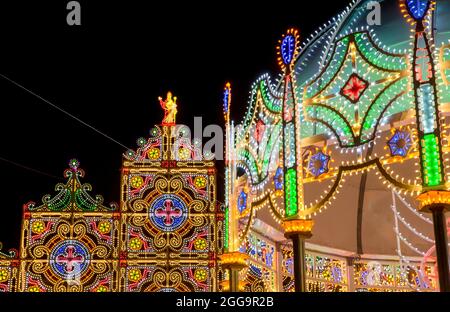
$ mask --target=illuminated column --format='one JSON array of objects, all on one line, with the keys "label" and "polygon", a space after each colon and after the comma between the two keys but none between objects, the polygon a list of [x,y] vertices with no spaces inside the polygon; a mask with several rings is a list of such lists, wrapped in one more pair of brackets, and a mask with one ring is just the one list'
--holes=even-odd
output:
[{"label": "illuminated column", "polygon": [[405,17],[410,24],[415,27],[414,33],[413,64],[413,77],[417,124],[420,143],[420,158],[423,192],[417,199],[421,202],[420,210],[432,213],[433,217],[437,261],[438,265],[440,291],[450,291],[450,282],[446,226],[445,221],[445,211],[449,210],[450,195],[445,185],[443,159],[442,155],[440,114],[438,102],[435,66],[433,56],[434,46],[430,44],[433,33],[432,25],[430,25],[434,8],[434,1],[428,0],[403,0],[400,5]]},{"label": "illuminated column", "polygon": [[305,258],[306,254],[305,245],[305,240],[312,237],[312,229],[314,224],[313,220],[295,219],[292,219],[283,221],[283,226],[285,233],[286,238],[291,239],[293,244],[294,266],[294,270],[295,292],[307,292],[306,281],[306,265]]},{"label": "illuminated column", "polygon": [[278,49],[278,62],[284,72],[283,125],[283,143],[284,175],[285,217],[283,224],[286,238],[292,239],[294,255],[294,266],[295,288],[296,292],[306,292],[305,259],[305,239],[312,237],[312,228],[313,224],[312,220],[307,220],[302,217],[301,212],[304,208],[303,187],[303,163],[301,150],[300,119],[300,113],[298,104],[296,100],[295,79],[295,75],[292,74],[295,60],[299,53],[299,35],[297,30],[293,29],[289,29],[279,42]]},{"label": "illuminated column", "polygon": [[418,198],[420,202],[420,211],[425,212],[432,213],[433,219],[436,252],[439,280],[439,287],[441,292],[450,292],[450,282],[449,261],[448,250],[447,227],[446,223],[445,212],[449,210],[450,204],[450,192],[446,191],[428,191],[421,194]]},{"label": "illuminated column", "polygon": [[223,102],[224,116],[226,128],[225,135],[225,185],[225,214],[224,237],[224,247],[225,251],[221,258],[221,264],[223,268],[228,270],[229,274],[229,284],[224,288],[232,292],[236,292],[241,290],[239,279],[239,272],[247,266],[248,255],[243,253],[239,252],[239,218],[236,205],[237,200],[234,195],[236,176],[236,157],[234,144],[235,138],[235,131],[233,122],[230,119],[231,95],[231,86],[228,82],[225,87]]},{"label": "illuminated column", "polygon": [[348,292],[355,292],[355,284],[354,279],[355,281],[354,274],[354,268],[355,258],[353,257],[348,257],[346,258],[347,272],[347,278]]},{"label": "illuminated column", "polygon": [[276,245],[277,265],[276,264],[277,272],[277,291],[280,292],[284,292],[283,281],[283,256],[281,247],[281,243],[277,243]]}]

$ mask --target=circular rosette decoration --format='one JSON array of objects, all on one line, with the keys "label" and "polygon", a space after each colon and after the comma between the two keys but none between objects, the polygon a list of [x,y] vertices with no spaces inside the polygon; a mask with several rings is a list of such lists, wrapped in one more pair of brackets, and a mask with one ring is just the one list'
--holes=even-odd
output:
[{"label": "circular rosette decoration", "polygon": [[134,251],[140,250],[142,248],[143,244],[142,240],[140,238],[136,237],[135,237],[131,239],[130,238],[129,244],[129,248]]},{"label": "circular rosette decoration", "polygon": [[98,226],[98,231],[103,235],[105,235],[111,232],[112,226],[109,220],[104,220],[99,222],[97,228]]},{"label": "circular rosette decoration", "polygon": [[197,189],[202,189],[206,188],[207,184],[207,180],[206,177],[202,176],[196,176],[194,180],[194,184]]},{"label": "circular rosette decoration", "polygon": [[208,277],[208,274],[206,270],[202,268],[197,268],[194,273],[194,277],[196,281],[201,283],[206,281]]},{"label": "circular rosette decoration", "polygon": [[31,225],[32,233],[39,235],[45,232],[45,228],[46,226],[44,222],[40,220],[34,220]]},{"label": "circular rosette decoration", "polygon": [[171,232],[176,230],[183,226],[186,221],[188,217],[188,210],[186,205],[182,198],[177,195],[173,194],[162,194],[154,200],[150,208],[149,212],[149,216],[152,224],[162,231],[167,232]]},{"label": "circular rosette decoration", "polygon": [[162,135],[161,130],[159,127],[155,127],[150,130],[150,134],[152,138],[158,138]]},{"label": "circular rosette decoration", "polygon": [[197,238],[194,242],[194,248],[197,250],[202,251],[208,248],[208,243],[206,239],[204,238]]},{"label": "circular rosette decoration", "polygon": [[147,153],[148,158],[153,161],[159,160],[161,155],[160,149],[157,147],[152,147],[154,148],[150,148]]},{"label": "circular rosette decoration", "polygon": [[133,189],[137,189],[141,188],[144,184],[144,179],[140,176],[135,175],[137,176],[132,176],[130,180],[130,184]]},{"label": "circular rosette decoration", "polygon": [[147,143],[147,140],[145,138],[141,137],[142,138],[138,138],[136,142],[138,143],[136,144],[140,147],[144,147]]},{"label": "circular rosette decoration", "polygon": [[132,269],[128,271],[128,278],[130,281],[135,283],[141,280],[142,276],[141,270],[137,269]]},{"label": "circular rosette decoration", "polygon": [[54,247],[50,255],[50,266],[54,273],[63,278],[67,280],[76,278],[77,276],[81,276],[87,269],[89,267],[90,259],[90,254],[87,247],[79,241],[75,240],[65,240],[60,243]]},{"label": "circular rosette decoration", "polygon": [[178,150],[178,158],[181,160],[189,160],[191,156],[191,150],[187,148],[183,147],[179,149]]},{"label": "circular rosette decoration", "polygon": [[10,274],[8,270],[9,269],[3,268],[1,269],[0,270],[0,283],[4,283],[4,282],[8,281],[8,280],[10,276]]}]

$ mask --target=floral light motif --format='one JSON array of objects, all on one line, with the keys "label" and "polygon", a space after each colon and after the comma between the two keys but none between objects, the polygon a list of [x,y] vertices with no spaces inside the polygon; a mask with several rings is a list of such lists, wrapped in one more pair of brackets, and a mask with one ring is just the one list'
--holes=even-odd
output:
[{"label": "floral light motif", "polygon": [[101,234],[106,234],[110,232],[111,230],[111,225],[109,221],[101,221],[100,223],[99,221],[98,229]]},{"label": "floral light motif", "polygon": [[407,131],[400,130],[396,130],[394,134],[390,139],[388,142],[388,147],[389,145],[391,155],[393,156],[397,156],[406,157],[408,153],[412,146],[412,142],[411,133]]},{"label": "floral light motif", "polygon": [[139,269],[131,269],[129,272],[128,277],[130,281],[135,282],[139,281],[141,278],[142,277],[141,272]]},{"label": "floral light motif", "polygon": [[352,74],[347,82],[344,86],[341,91],[341,94],[346,97],[349,101],[355,104],[357,103],[364,92],[367,88],[368,84],[365,80],[361,78],[356,74]]},{"label": "floral light motif", "polygon": [[129,243],[130,247],[130,249],[135,250],[140,250],[142,247],[142,242],[139,238],[135,237],[136,238],[132,238]]},{"label": "floral light motif", "polygon": [[140,176],[133,176],[130,181],[130,184],[132,188],[137,189],[141,187],[144,183],[144,181],[142,177]]},{"label": "floral light motif", "polygon": [[9,278],[9,273],[7,269],[1,269],[0,272],[0,282],[6,282]]},{"label": "floral light motif", "polygon": [[199,238],[195,240],[194,245],[195,249],[198,250],[205,250],[207,246],[207,242],[206,239],[202,238]]},{"label": "floral light motif", "polygon": [[153,148],[149,149],[149,150],[147,154],[149,159],[152,160],[156,160],[160,158],[160,150],[157,148]]},{"label": "floral light motif", "polygon": [[206,178],[201,176],[197,176],[194,180],[194,184],[198,189],[202,189],[206,187],[206,182],[207,184]]},{"label": "floral light motif", "polygon": [[[352,35],[350,30],[348,30],[345,36],[337,41],[331,42],[335,39],[329,38],[331,46],[328,46],[331,48],[329,52],[334,52],[329,54],[328,55],[328,51],[324,51],[322,55],[322,61],[321,67],[324,67],[323,71],[326,75],[323,75],[314,81],[317,81],[318,88],[312,87],[311,89],[311,93],[317,92],[321,91],[319,89],[323,86],[330,86],[332,93],[328,94],[325,92],[321,92],[316,99],[325,99],[329,102],[320,106],[312,107],[312,104],[323,104],[313,100],[306,102],[305,103],[304,107],[298,107],[301,114],[298,116],[296,116],[300,122],[304,128],[300,129],[292,128],[292,132],[294,135],[290,136],[292,140],[292,146],[295,148],[289,148],[285,150],[286,154],[290,149],[291,155],[295,156],[295,152],[301,154],[301,148],[296,149],[295,147],[297,147],[296,143],[300,144],[299,140],[305,137],[309,136],[309,132],[310,128],[308,128],[308,121],[304,123],[302,118],[306,115],[307,116],[312,116],[316,117],[319,116],[317,120],[327,121],[331,126],[332,130],[337,130],[336,132],[343,131],[341,132],[348,135],[350,132],[346,131],[344,127],[340,126],[337,120],[341,117],[338,113],[345,112],[341,114],[345,118],[352,119],[353,117],[354,107],[347,108],[347,107],[342,108],[341,106],[345,106],[347,104],[346,101],[335,100],[338,98],[335,93],[336,91],[335,86],[337,85],[341,86],[341,83],[345,81],[346,77],[342,81],[342,72],[345,76],[351,70],[355,72],[360,72],[361,74],[361,70],[367,71],[367,75],[361,77],[366,77],[370,82],[370,84],[375,83],[375,79],[384,81],[378,85],[384,84],[388,84],[392,81],[396,79],[396,75],[387,74],[387,71],[383,70],[387,66],[390,72],[398,72],[396,69],[396,64],[402,63],[400,57],[389,55],[374,46],[370,46],[370,40],[369,32],[366,32],[364,27],[361,31],[356,31],[359,32]],[[124,229],[131,224],[136,225],[131,223],[135,221],[136,223],[140,222],[145,219],[145,220],[149,219],[147,215],[147,209],[150,209],[150,205],[155,198],[161,195],[161,192],[165,192],[166,186],[169,188],[175,185],[175,187],[180,187],[180,190],[170,190],[178,194],[182,193],[181,188],[185,186],[183,181],[178,180],[170,180],[168,176],[170,173],[166,172],[162,173],[164,167],[159,167],[158,163],[152,164],[153,168],[151,167],[146,167],[137,161],[135,162],[137,163],[136,167],[130,167],[135,165],[134,164],[124,170],[124,175],[131,175],[142,170],[140,173],[145,170],[150,170],[154,168],[161,171],[153,175],[158,178],[151,181],[153,185],[146,190],[142,190],[142,194],[139,194],[134,197],[139,197],[134,203],[137,203],[133,207],[133,201],[130,205],[124,205],[124,209],[128,209],[128,210],[120,213],[119,216],[120,221],[115,220],[115,224],[119,224],[121,221],[120,228],[121,230]],[[173,231],[162,233],[161,237],[172,238],[169,244],[169,239],[167,239],[167,244],[162,247],[166,249],[164,250],[169,250],[169,248],[173,248],[175,244],[171,243],[174,241],[188,241],[190,245],[189,248],[193,248],[191,242],[195,241],[194,242],[194,246],[197,250],[201,250],[202,248],[206,248],[210,242],[210,238],[213,239],[216,231],[215,230],[220,227],[218,225],[216,229],[214,222],[218,222],[219,218],[215,218],[211,215],[207,215],[213,220],[213,222],[205,221],[205,227],[212,228],[211,233],[206,233],[206,234],[198,232],[194,234],[188,233],[182,233],[182,226],[177,229],[172,229]],[[379,93],[385,97],[380,96],[379,98],[381,103],[377,103],[370,101],[374,99],[374,94],[379,92],[374,92],[370,94],[364,93],[368,87],[369,83],[365,81],[355,74],[353,77],[351,77],[347,84],[342,91],[346,98],[348,98],[352,102],[356,103],[361,100],[362,95],[364,94],[364,97],[367,102],[372,102],[369,104],[380,104],[384,105],[390,102],[386,95]],[[280,55],[281,59],[285,66],[285,68],[289,65],[294,65],[296,48],[298,39],[294,37],[296,37],[296,32],[292,32],[283,38],[280,47]],[[137,227],[122,235],[127,237],[133,237],[129,242],[131,249],[140,249],[142,244],[146,245],[147,243],[150,245],[155,242],[151,239],[157,235],[161,234],[158,229],[152,228],[154,232],[148,231],[149,234],[156,234],[154,235],[149,235],[145,236],[145,231],[144,226]],[[180,210],[174,209],[170,209],[174,211],[168,211],[168,205],[171,202],[166,199],[164,204],[168,204],[161,208],[154,210],[155,216],[159,218],[164,225],[172,224],[176,222],[173,220],[180,216]],[[389,111],[392,107],[377,107],[374,105],[372,106],[377,108],[370,111],[372,115],[368,115],[368,121],[364,124],[359,124],[362,128],[361,133],[364,133],[364,127],[366,124],[366,138],[368,138],[366,143],[371,141],[368,131],[368,129],[374,128],[379,123],[375,117],[382,117],[379,112],[384,111],[384,108],[386,108],[387,116],[393,112]],[[331,271],[327,270],[327,265],[322,263],[316,267],[318,268],[317,272],[322,275],[318,277],[320,278],[336,282],[340,282],[343,276],[346,276],[342,271],[340,267],[333,267]],[[199,194],[199,190],[192,190],[194,188],[191,189],[192,193],[187,192],[183,193],[180,196],[188,206],[187,208],[188,212],[192,210],[197,211],[202,209],[202,203],[200,203],[201,200]],[[264,96],[263,91],[261,91],[260,98],[268,103],[260,105],[267,105],[267,108],[272,108],[281,107],[284,105],[278,105],[275,103],[290,104],[296,99],[284,98],[281,100],[277,97],[271,95],[278,94],[277,90],[266,90],[267,94],[271,94]],[[260,184],[255,184],[255,188],[260,193],[256,192],[255,193],[251,187],[252,197],[247,198],[247,193],[243,193],[245,196],[240,197],[240,209],[244,210],[251,206],[250,200],[262,201],[261,197],[257,195],[264,193],[259,191],[266,185],[270,188],[272,185],[270,180],[268,184],[258,183]],[[324,155],[325,159],[319,157],[315,164],[312,164],[314,168],[308,168],[312,174],[316,176],[320,176],[324,172],[328,171],[329,157]],[[422,18],[426,13],[423,7],[424,5],[429,3],[431,1],[417,0],[406,0],[409,8],[411,12],[417,11],[416,18]],[[350,63],[347,66],[347,63],[342,66],[336,66],[333,64],[339,65],[341,64],[337,61],[337,57],[342,57],[343,60],[348,60],[347,56],[346,51],[350,51],[353,49],[341,48],[345,46],[349,47],[349,40],[354,47],[357,46],[358,50],[358,54],[355,53],[354,58],[357,60],[353,60],[353,68],[349,68]],[[86,203],[83,192],[84,188],[77,193],[70,192],[71,188],[67,188],[59,194],[58,193],[59,198],[67,200],[67,202],[71,204],[70,207],[80,207],[72,204],[74,203],[70,201],[70,198],[75,198],[75,195],[79,196],[81,194],[80,198],[79,203]],[[292,171],[293,175],[291,177],[293,182],[300,181],[297,183],[292,183],[293,187],[300,189],[302,181],[295,177],[296,172],[301,177],[303,174],[302,170],[297,170],[304,164],[301,161],[300,164],[296,163],[292,166]],[[148,159],[155,160],[161,158],[161,154],[165,155],[166,151],[162,149],[154,148],[154,150],[149,149],[148,154],[144,153],[139,157],[144,157],[147,155]],[[295,81],[292,81],[292,87],[287,83],[291,83],[290,79],[285,81],[287,82],[284,86],[281,79],[280,81],[280,86],[285,88],[287,90],[292,91],[293,97],[295,98],[294,94],[303,93],[303,87],[295,89]],[[68,207],[63,200],[59,201],[57,200],[46,206],[52,211],[65,211],[65,207]],[[271,153],[261,153],[255,157],[261,157],[252,163],[255,163],[254,168],[259,169],[259,167],[264,167],[265,161],[269,162],[270,157],[266,157]],[[163,102],[165,107],[167,115],[175,112],[176,115],[176,99],[175,97],[171,103]],[[98,201],[93,202],[92,199],[89,203],[90,205],[78,208],[83,212],[88,211],[90,213],[99,206]],[[282,169],[275,175],[278,175],[274,181],[275,189],[278,187],[283,189],[283,171]],[[400,91],[404,91],[399,83],[397,87],[397,85],[393,84],[392,87],[386,88],[392,95],[391,98],[395,95],[401,96],[402,92],[398,92],[397,89]],[[261,249],[266,251],[256,252],[257,257],[260,261],[265,258],[267,263],[271,263],[271,259],[267,257],[265,253],[263,253],[270,249],[262,249],[263,247],[265,248],[263,244],[261,244]],[[210,271],[202,269],[203,270],[196,270],[194,274],[198,281],[203,280],[203,275],[208,275]],[[122,197],[127,204],[129,204],[130,197],[125,197],[131,194],[138,194],[137,191],[131,193],[127,187],[123,187],[122,189],[124,193]],[[314,122],[314,131],[310,131],[312,133],[315,135],[323,135],[323,129],[320,128],[320,122]],[[151,265],[147,263],[145,268],[142,269],[142,271],[138,270],[139,276],[146,276],[148,273],[148,271],[152,271]],[[359,143],[367,139],[358,138],[358,140],[354,140],[347,146],[351,146],[355,150],[357,151]],[[35,233],[41,232],[45,229],[45,225],[50,223],[42,223],[39,227],[37,222],[36,225],[32,230]],[[252,267],[252,271],[257,273],[259,279],[264,279],[264,274],[262,269],[256,267]],[[211,185],[212,183],[212,178],[208,178],[204,183],[202,182],[194,183],[197,188],[201,188],[205,186],[202,184]],[[428,67],[420,67],[420,71],[423,68],[427,69],[427,70],[423,72],[427,73],[419,76],[424,76],[423,80],[432,78],[431,74],[428,75],[428,68],[432,70],[431,62]],[[172,168],[167,171],[173,170],[174,174],[179,174],[180,171],[177,172],[177,162],[169,163],[168,168]],[[266,177],[268,180],[271,175],[259,175],[260,172],[267,172],[262,169],[259,173],[257,170],[254,170],[258,175],[262,177],[260,182],[267,182]],[[75,176],[77,173],[79,164],[76,162],[70,165],[72,169],[71,173]],[[316,45],[315,49],[317,50],[318,46],[321,46],[320,40],[315,44],[315,41],[308,45],[305,41],[305,49],[312,45]],[[256,140],[259,142],[261,141],[263,131],[257,130]],[[133,183],[130,179],[131,183],[130,184],[132,187],[139,188],[142,186],[142,180],[137,183]],[[100,224],[98,227],[100,232],[106,232],[110,229],[107,227],[102,227]],[[402,146],[398,147],[405,142],[397,141],[395,144],[398,151],[402,149]],[[408,89],[405,98],[408,98],[407,102],[412,99],[412,95],[408,93],[412,93]],[[109,289],[105,286],[101,285],[99,286],[93,286],[93,289]],[[287,110],[291,112],[291,116],[289,120],[294,119],[294,111],[291,107]],[[143,139],[139,140],[138,144],[143,147],[147,141]],[[299,207],[304,203],[299,201],[304,199],[299,197],[298,201],[296,201],[297,206]],[[410,73],[408,69],[404,69],[404,74],[403,76],[403,71],[401,77],[406,76]],[[190,262],[193,258],[187,257],[185,253],[184,255],[179,257],[181,259],[189,259]],[[303,109],[310,108],[311,113],[303,114]],[[215,202],[213,198],[209,198],[210,195],[206,195],[209,197],[204,202]],[[282,114],[275,109],[274,111],[270,111],[270,113],[276,115]],[[213,187],[208,187],[208,193],[215,191],[215,187],[211,186]],[[158,288],[161,289],[176,289],[171,287],[173,285],[164,285],[168,288]],[[303,60],[305,63],[305,67],[308,62],[302,58],[299,63],[299,64],[303,65]],[[170,131],[170,129],[163,126],[162,128],[166,136],[166,131]],[[65,249],[66,254],[73,253],[72,249]],[[189,268],[189,278],[193,279],[192,278],[192,270],[193,269]],[[333,72],[333,67],[335,67],[337,72],[340,74],[329,74]],[[327,139],[333,135],[331,133],[325,132]],[[323,119],[325,118],[322,116],[327,114],[329,114],[330,118],[326,120]],[[196,170],[196,167],[193,171],[194,172],[193,176],[195,177],[195,174],[198,174],[200,170]],[[386,280],[390,283],[393,279],[390,277],[393,275],[389,275],[389,276]],[[433,79],[433,87],[434,83],[439,84],[438,79]],[[403,104],[401,99],[402,98],[398,97],[398,104]],[[153,143],[157,146],[161,146],[164,144],[159,142],[157,143]],[[377,72],[373,69],[376,67],[370,66],[373,64],[377,65]],[[150,143],[146,145],[146,150],[150,146],[155,146]],[[199,216],[202,213],[202,217],[206,216],[206,213],[198,212]],[[127,272],[122,267],[122,260],[120,266],[120,270]],[[111,213],[111,219],[118,217],[112,213]],[[76,257],[72,259],[80,259],[78,255],[73,255],[71,256]],[[363,170],[351,170],[349,173],[356,172]],[[353,25],[357,25],[354,23],[350,20],[348,24]],[[276,145],[281,140],[274,139]],[[400,59],[399,62],[391,61],[393,59]],[[370,105],[366,105],[368,106],[362,108],[360,114],[366,108]],[[117,243],[121,239],[114,239],[113,241]],[[34,287],[38,290],[40,290],[40,288],[36,286],[32,286],[30,289]],[[168,273],[167,275],[167,283],[170,279]],[[299,98],[303,98],[303,94],[299,94]],[[290,177],[287,170],[286,172],[287,178]],[[404,108],[401,107],[397,109],[404,111]],[[166,122],[162,124],[171,124],[172,122]],[[123,265],[130,265],[129,263],[127,264],[125,260]],[[308,73],[308,70],[304,70],[305,75]],[[335,110],[331,110],[332,106],[333,103]],[[142,238],[142,240],[136,237],[134,237],[137,235]],[[355,119],[359,118],[364,116],[356,116]],[[264,119],[269,126],[270,122],[267,122],[267,119]],[[286,180],[286,185],[290,184],[288,183],[289,179]],[[140,213],[144,216],[135,216]],[[305,77],[305,80],[301,81],[308,81],[306,79],[311,77]],[[159,190],[152,194],[151,192],[155,190]],[[163,241],[163,245],[165,242],[160,238],[159,242]],[[31,219],[30,224],[33,224],[33,219]],[[126,279],[126,276],[121,276],[121,278]],[[347,18],[351,19],[351,14],[347,14],[350,16]],[[331,75],[328,80],[326,74],[327,75]],[[173,124],[175,120],[175,115],[173,117]],[[266,135],[265,137],[269,138],[271,135]],[[140,209],[137,213],[134,209]],[[201,237],[206,237],[209,239],[198,238]],[[114,252],[117,258],[118,252]],[[329,35],[329,31],[323,31],[325,32]],[[68,228],[74,224],[70,224],[69,223]],[[192,233],[196,231],[189,229]],[[248,157],[249,160],[254,160],[250,157]],[[211,208],[214,209],[214,205],[211,205]],[[92,222],[97,222],[98,219],[96,219]],[[88,246],[95,246],[96,241],[94,244]],[[131,256],[134,256],[140,253],[136,253]],[[291,105],[295,107],[295,102]],[[129,179],[126,179],[126,183],[128,183]],[[195,205],[191,205],[195,200]],[[130,235],[130,233],[135,234],[135,236]],[[60,260],[68,260],[66,259],[60,258]],[[326,107],[330,110],[325,111]],[[394,143],[391,139],[390,144]],[[199,164],[198,169],[200,166],[205,164]],[[305,208],[309,209],[308,204]],[[344,105],[341,105],[342,102],[345,102]],[[172,108],[168,107],[170,103]],[[270,152],[272,149],[266,149]],[[287,196],[292,194],[287,193],[286,192]],[[110,261],[102,259],[105,262]],[[306,134],[301,133],[303,130]],[[149,229],[152,224],[148,225]],[[145,257],[140,258],[147,260]],[[318,51],[315,53],[319,53],[322,51]],[[407,66],[411,63],[407,62]],[[318,72],[314,69],[314,73]],[[351,114],[347,114],[349,110]],[[189,194],[193,194],[191,198]],[[212,242],[210,246],[214,246]],[[373,42],[378,42],[378,39]],[[323,114],[320,119],[320,114]],[[314,156],[309,161],[313,160]],[[422,32],[426,30],[421,29]],[[315,61],[317,59],[311,58]],[[433,61],[431,58],[429,62]],[[346,146],[347,144],[345,141],[344,143]],[[63,207],[62,210],[58,208]],[[215,256],[212,254],[211,258]],[[439,146],[438,142],[435,143]],[[418,52],[417,48],[415,52]],[[325,96],[331,96],[328,98]],[[259,98],[256,95],[255,98]],[[228,106],[226,110],[228,112]],[[298,137],[294,136],[298,134]],[[135,155],[134,153],[129,155]],[[435,159],[431,159],[430,162]],[[271,167],[268,164],[267,167]],[[299,166],[293,166],[297,164]],[[181,168],[184,170],[187,168]],[[161,191],[162,188],[165,191]],[[257,194],[254,197],[253,194]],[[133,232],[134,229],[137,232]],[[117,260],[111,260],[116,262]],[[192,262],[196,262],[193,259]],[[161,135],[159,132],[158,136]],[[121,235],[120,230],[118,231]],[[340,35],[336,37],[341,37]],[[360,106],[365,106],[364,104]],[[169,112],[166,110],[171,110]],[[361,118],[362,122],[364,120]],[[431,138],[434,140],[436,138]],[[439,152],[437,150],[436,154]],[[147,178],[145,183],[147,183]],[[198,221],[197,219],[193,221]],[[183,277],[179,279],[180,281]],[[204,174],[204,171],[201,173]],[[70,185],[74,186],[75,184]],[[261,188],[260,185],[263,185]],[[330,24],[330,28],[332,27]],[[322,38],[316,37],[320,39]],[[331,99],[330,101],[327,99]],[[371,119],[375,121],[371,121]],[[432,124],[432,120],[430,123]],[[349,126],[351,127],[351,123]],[[395,152],[391,152],[394,154]],[[362,167],[363,163],[360,167]],[[124,257],[126,258],[126,254]],[[205,260],[201,260],[205,262]],[[288,261],[285,263],[289,263]],[[311,268],[311,272],[313,271]],[[362,54],[365,53],[365,55]],[[280,117],[283,118],[283,116]],[[312,124],[312,122],[309,123]],[[284,135],[284,133],[281,134]],[[349,152],[352,153],[352,151]],[[313,173],[316,172],[316,174]],[[197,214],[197,212],[194,213]],[[129,213],[129,215],[126,214]],[[122,257],[122,255],[119,256]],[[312,257],[309,258],[312,259]],[[129,279],[132,280],[132,278]]]},{"label": "floral light motif", "polygon": [[199,282],[203,282],[206,281],[207,277],[207,273],[206,270],[202,269],[196,269],[194,275],[195,279]]},{"label": "floral light motif", "polygon": [[32,225],[32,232],[36,234],[41,234],[43,233],[45,229],[45,225],[43,221],[37,220],[38,221],[34,221]]},{"label": "floral light motif", "polygon": [[178,149],[178,155],[181,160],[187,160],[189,159],[191,155],[191,151],[187,148],[183,148],[185,147]]}]

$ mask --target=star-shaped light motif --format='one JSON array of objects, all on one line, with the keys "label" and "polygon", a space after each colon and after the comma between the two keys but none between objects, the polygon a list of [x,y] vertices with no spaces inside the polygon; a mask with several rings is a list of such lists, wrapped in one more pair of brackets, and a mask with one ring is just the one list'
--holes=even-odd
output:
[{"label": "star-shaped light motif", "polygon": [[388,144],[388,145],[390,149],[391,156],[395,156],[406,157],[412,145],[412,142],[411,135],[408,131],[396,130],[396,131],[393,136],[389,139]]},{"label": "star-shaped light motif", "polygon": [[347,82],[344,86],[341,91],[341,94],[354,104],[358,102],[362,95],[364,93],[368,86],[368,82],[361,78],[356,74],[352,74]]},{"label": "star-shaped light motif", "polygon": [[278,167],[275,174],[274,179],[273,177],[275,189],[277,191],[281,191],[283,188],[284,180],[283,182],[284,176],[283,168],[282,167]]},{"label": "star-shaped light motif", "polygon": [[310,157],[308,165],[308,170],[313,176],[317,178],[326,173],[329,171],[329,167],[330,157],[322,152],[318,152]]}]

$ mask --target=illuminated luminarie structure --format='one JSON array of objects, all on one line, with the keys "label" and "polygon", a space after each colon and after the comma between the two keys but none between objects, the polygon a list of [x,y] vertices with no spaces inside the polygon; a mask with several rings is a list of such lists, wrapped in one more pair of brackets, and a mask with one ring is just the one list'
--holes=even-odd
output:
[{"label": "illuminated luminarie structure", "polygon": [[63,173],[68,182],[56,185],[56,194],[44,196],[40,205],[30,202],[24,205],[20,251],[13,250],[8,253],[0,253],[0,291],[55,292],[126,292],[215,291],[219,289],[220,271],[218,265],[218,256],[222,248],[223,211],[216,201],[216,172],[214,160],[203,158],[200,147],[187,137],[186,127],[176,124],[177,100],[169,93],[166,100],[159,99],[165,114],[162,124],[152,129],[150,139],[138,138],[138,150],[124,153],[121,181],[121,205],[104,206],[102,196],[90,196],[91,186],[80,181],[85,176],[77,160],[70,161],[69,168]]},{"label": "illuminated luminarie structure", "polygon": [[[449,1],[407,0],[386,0],[376,1],[358,0],[352,2],[344,11],[305,40],[301,40],[298,29],[289,29],[276,46],[281,73],[275,80],[264,74],[254,84],[246,114],[240,128],[232,127],[233,122],[225,118],[227,126],[226,222],[225,235],[228,239],[225,255],[230,258],[231,282],[235,289],[289,291],[409,291],[450,290],[446,213],[449,206],[449,142],[450,6]],[[225,92],[225,116],[229,115],[231,90],[228,85]],[[373,15],[379,13],[382,20],[378,26]]]},{"label": "illuminated luminarie structure", "polygon": [[[450,203],[449,183],[450,41],[450,2],[446,0],[353,0],[345,10],[306,39],[301,39],[298,29],[289,29],[276,45],[281,73],[275,80],[264,74],[254,83],[243,122],[238,128],[230,117],[232,102],[231,83],[226,85],[223,99],[226,130],[225,173],[225,207],[217,204],[215,163],[203,154],[199,143],[190,140],[188,129],[176,124],[177,98],[170,93],[159,101],[165,113],[162,124],[151,130],[151,137],[138,139],[138,150],[125,152],[121,178],[120,205],[104,206],[101,196],[90,196],[91,186],[80,181],[85,174],[75,159],[65,172],[66,184],[57,184],[55,196],[44,196],[41,204],[27,203],[24,208],[20,249],[0,253],[0,291],[246,291],[450,291],[447,242],[449,225],[445,215]],[[382,20],[380,25],[369,25],[368,21],[378,7]]]}]

